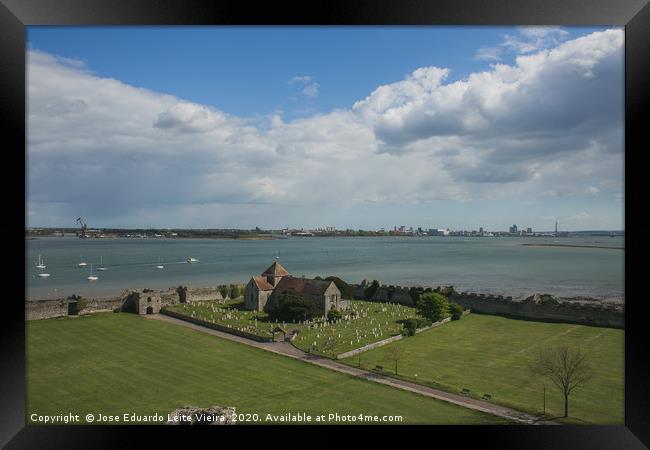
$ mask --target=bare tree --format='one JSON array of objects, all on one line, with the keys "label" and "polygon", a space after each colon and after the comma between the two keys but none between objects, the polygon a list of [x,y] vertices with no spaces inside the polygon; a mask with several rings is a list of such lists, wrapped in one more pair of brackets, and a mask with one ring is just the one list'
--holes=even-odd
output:
[{"label": "bare tree", "polygon": [[562,391],[564,398],[564,417],[568,417],[568,399],[570,394],[577,388],[582,386],[590,380],[592,376],[592,372],[591,367],[587,364],[585,356],[579,348],[574,348],[563,345],[555,347],[542,349],[536,356],[530,366],[530,370],[547,378]]},{"label": "bare tree", "polygon": [[387,356],[389,360],[394,361],[395,365],[395,375],[399,374],[398,373],[398,362],[406,357],[406,353],[405,349],[401,346],[394,344],[388,349]]}]

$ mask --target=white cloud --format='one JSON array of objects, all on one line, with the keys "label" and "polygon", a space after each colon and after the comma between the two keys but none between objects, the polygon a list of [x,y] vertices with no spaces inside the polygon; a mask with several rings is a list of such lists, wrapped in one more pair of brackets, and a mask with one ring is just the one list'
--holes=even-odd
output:
[{"label": "white cloud", "polygon": [[[336,215],[357,205],[375,204],[397,205],[482,199],[553,198],[584,195],[613,197],[622,191],[623,111],[623,30],[609,30],[566,42],[549,49],[519,56],[515,65],[496,64],[489,70],[471,75],[465,80],[445,83],[450,69],[430,66],[417,69],[402,80],[380,86],[348,108],[284,122],[281,110],[257,119],[232,116],[212,106],[202,105],[91,74],[87,69],[35,50],[28,50],[28,202],[30,221],[48,217],[65,221],[80,214],[127,225],[171,218],[187,226],[240,226],[281,222],[285,216]],[[300,75],[288,81],[307,97],[318,95],[319,86],[310,75]],[[533,29],[525,31],[533,39],[550,38]],[[186,223],[188,213],[194,214],[195,224]]]},{"label": "white cloud", "polygon": [[296,76],[290,79],[287,83],[292,86],[295,85],[300,85],[300,93],[305,97],[309,99],[315,98],[318,96],[320,87],[319,83],[315,82],[311,76],[304,75],[306,76]]},{"label": "white cloud", "polygon": [[484,46],[486,47],[481,47],[476,51],[475,58],[476,60],[491,61],[501,61],[501,56],[503,49],[499,47],[490,47]]}]

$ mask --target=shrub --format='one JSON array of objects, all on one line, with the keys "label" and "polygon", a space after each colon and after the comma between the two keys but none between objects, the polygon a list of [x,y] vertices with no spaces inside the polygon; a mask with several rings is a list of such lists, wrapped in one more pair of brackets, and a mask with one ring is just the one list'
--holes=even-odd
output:
[{"label": "shrub", "polygon": [[560,303],[553,295],[549,294],[541,294],[539,304],[546,304],[559,305]]},{"label": "shrub", "polygon": [[328,321],[333,322],[341,319],[342,315],[341,311],[338,310],[333,308],[328,311],[327,316]]},{"label": "shrub", "polygon": [[229,295],[229,290],[227,286],[223,285],[218,287],[219,292],[224,299],[228,297]]},{"label": "shrub", "polygon": [[462,317],[463,313],[463,307],[460,305],[456,303],[450,303],[449,306],[450,311],[452,320],[458,320]]},{"label": "shrub", "polygon": [[432,323],[431,320],[423,318],[418,318],[417,321],[417,329],[424,328],[429,326],[433,324]]},{"label": "shrub", "polygon": [[450,316],[448,299],[440,293],[431,292],[429,293],[425,293],[421,295],[416,303],[416,308],[419,314],[433,322],[437,322]]},{"label": "shrub", "polygon": [[404,328],[402,334],[405,336],[411,336],[415,335],[416,329],[418,328],[417,323],[417,319],[406,319],[403,323]]}]

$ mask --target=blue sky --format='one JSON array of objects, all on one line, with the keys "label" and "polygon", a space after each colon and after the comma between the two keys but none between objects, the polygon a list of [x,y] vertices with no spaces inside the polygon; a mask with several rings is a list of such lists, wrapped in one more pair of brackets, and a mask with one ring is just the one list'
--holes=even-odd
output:
[{"label": "blue sky", "polygon": [[[81,60],[98,76],[115,78],[127,84],[174,95],[186,100],[214,106],[227,113],[246,116],[270,113],[279,108],[289,117],[306,115],[301,110],[309,108],[319,112],[326,112],[336,108],[349,108],[355,101],[366,96],[378,86],[400,80],[407,74],[420,67],[432,65],[452,68],[448,81],[464,78],[470,73],[486,69],[492,61],[476,59],[476,50],[482,47],[499,45],[504,34],[515,34],[513,27],[307,27],[150,27],[28,27],[28,43],[33,48],[60,56]],[[299,86],[287,82],[297,76],[309,76],[320,85],[318,99],[309,100],[297,94]],[[567,29],[568,37],[588,34],[597,28],[576,27]],[[512,63],[516,53],[503,53],[503,62]]]},{"label": "blue sky", "polygon": [[[403,225],[505,229],[512,223],[548,230],[556,217],[570,229],[622,229],[622,187],[622,30],[607,34],[604,28],[498,27],[28,27],[28,181],[28,221],[35,226],[66,226],[68,215],[94,217],[96,226],[335,226],[374,228]],[[88,199],[73,186],[61,187],[62,172],[73,178],[103,180],[102,185],[87,188]],[[194,190],[168,182],[172,168],[197,181]],[[393,188],[372,184],[392,167],[405,175],[395,176]],[[325,186],[345,202],[321,197]],[[330,183],[319,175],[327,170],[337,173]],[[575,167],[579,162],[581,175],[555,166]],[[92,197],[104,199],[102,208],[95,207]],[[129,128],[141,119],[140,128]]]}]

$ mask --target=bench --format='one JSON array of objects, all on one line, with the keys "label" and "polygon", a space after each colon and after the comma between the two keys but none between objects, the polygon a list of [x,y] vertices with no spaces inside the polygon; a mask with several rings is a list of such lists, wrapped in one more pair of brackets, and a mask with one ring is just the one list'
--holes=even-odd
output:
[{"label": "bench", "polygon": [[470,394],[470,390],[466,388],[463,388],[461,392],[462,395],[468,395]]},{"label": "bench", "polygon": [[382,372],[383,370],[383,366],[379,365],[376,365],[374,369],[376,371]]},{"label": "bench", "polygon": [[487,401],[491,400],[491,394],[486,393],[481,397],[483,400],[487,400]]}]

